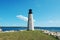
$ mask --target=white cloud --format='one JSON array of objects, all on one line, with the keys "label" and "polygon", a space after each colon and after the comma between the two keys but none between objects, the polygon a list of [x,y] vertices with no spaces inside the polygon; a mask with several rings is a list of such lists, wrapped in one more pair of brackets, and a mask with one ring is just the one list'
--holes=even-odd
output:
[{"label": "white cloud", "polygon": [[[28,18],[22,15],[17,15],[16,17],[25,21],[28,21]],[[35,23],[35,20],[34,21]]]},{"label": "white cloud", "polygon": [[60,20],[50,20],[47,22],[48,26],[60,26]]},{"label": "white cloud", "polygon": [[21,15],[17,15],[16,17],[25,21],[28,21],[28,18]]},{"label": "white cloud", "polygon": [[50,20],[47,22],[52,23],[55,21]]},{"label": "white cloud", "polygon": [[52,23],[60,23],[60,20],[50,20],[47,22]]},{"label": "white cloud", "polygon": [[60,27],[60,20],[49,20],[45,21],[41,21],[40,24],[41,28],[42,26],[45,27]]}]

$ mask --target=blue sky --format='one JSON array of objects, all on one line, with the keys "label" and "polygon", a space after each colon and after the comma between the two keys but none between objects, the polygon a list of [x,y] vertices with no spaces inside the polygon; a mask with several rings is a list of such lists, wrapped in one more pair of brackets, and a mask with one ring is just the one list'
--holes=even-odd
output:
[{"label": "blue sky", "polygon": [[22,18],[15,17],[21,15],[27,17],[28,17],[28,10],[31,8],[33,11],[33,16],[35,21],[34,24],[35,26],[48,27],[54,27],[52,26],[56,27],[60,27],[60,0],[0,0],[0,26],[27,26],[27,22],[21,19]]}]

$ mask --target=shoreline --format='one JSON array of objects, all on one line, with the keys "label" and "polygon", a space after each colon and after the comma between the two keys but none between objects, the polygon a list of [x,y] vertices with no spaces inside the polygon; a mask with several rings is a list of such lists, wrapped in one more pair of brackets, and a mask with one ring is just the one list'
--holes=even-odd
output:
[{"label": "shoreline", "polygon": [[42,30],[42,32],[48,35],[54,36],[54,37],[59,39],[60,40],[60,32],[55,32],[47,30]]}]

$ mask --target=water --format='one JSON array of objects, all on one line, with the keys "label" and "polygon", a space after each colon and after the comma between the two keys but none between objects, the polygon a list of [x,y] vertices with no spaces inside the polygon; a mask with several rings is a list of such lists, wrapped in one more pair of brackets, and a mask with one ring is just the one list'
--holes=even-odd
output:
[{"label": "water", "polygon": [[60,32],[60,27],[36,27],[36,29],[40,29],[52,31],[56,32]]},{"label": "water", "polygon": [[[27,30],[27,27],[0,27],[2,30],[3,31],[15,30],[17,31],[22,30]],[[58,32],[60,32],[60,27],[36,27],[33,29],[37,29],[42,30],[40,29],[46,30]]]}]

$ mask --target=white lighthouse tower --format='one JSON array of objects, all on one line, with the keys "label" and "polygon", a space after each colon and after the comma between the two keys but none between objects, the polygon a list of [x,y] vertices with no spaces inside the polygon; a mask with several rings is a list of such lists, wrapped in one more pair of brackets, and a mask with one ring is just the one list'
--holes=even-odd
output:
[{"label": "white lighthouse tower", "polygon": [[26,30],[34,30],[34,23],[33,18],[32,9],[29,9],[28,18],[28,29]]}]

